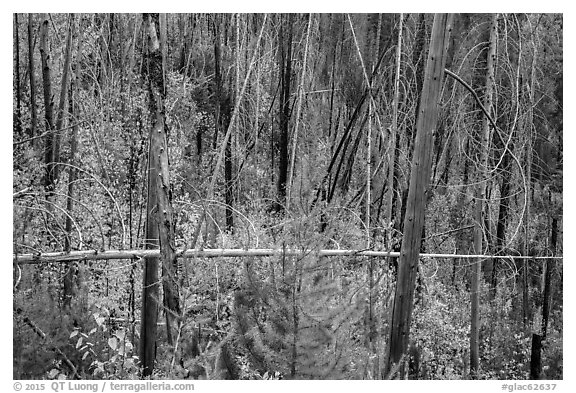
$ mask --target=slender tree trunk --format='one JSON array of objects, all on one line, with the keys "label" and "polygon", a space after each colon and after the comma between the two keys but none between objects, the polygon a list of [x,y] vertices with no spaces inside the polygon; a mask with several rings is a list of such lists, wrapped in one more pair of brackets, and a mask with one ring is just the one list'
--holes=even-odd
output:
[{"label": "slender tree trunk", "polygon": [[[490,125],[487,118],[483,116],[482,123],[482,133],[481,138],[479,171],[477,174],[477,184],[475,192],[475,216],[476,226],[474,232],[474,250],[477,255],[483,254],[483,239],[484,211],[488,171],[487,167],[488,165],[490,134]],[[472,377],[476,379],[479,369],[479,343],[480,321],[479,315],[480,293],[481,269],[482,260],[478,259],[473,267],[471,282],[471,321],[470,344],[470,372]],[[497,21],[498,14],[494,14],[490,26],[490,43],[487,61],[486,85],[484,101],[484,107],[491,112],[493,97],[494,79],[498,28]]]},{"label": "slender tree trunk", "polygon": [[[214,35],[215,81],[215,108],[216,116],[215,121],[216,129],[216,133],[220,133],[221,130],[227,130],[230,119],[230,95],[224,93],[223,88],[221,64],[221,53],[220,42],[221,38],[220,23],[220,19],[216,16],[217,20],[214,23]],[[232,136],[227,141],[225,148],[224,159],[224,180],[225,212],[226,230],[232,230],[234,226],[233,207],[233,181],[232,176],[233,172],[232,163]]]},{"label": "slender tree trunk", "polygon": [[52,195],[54,190],[55,180],[53,169],[54,125],[54,119],[53,112],[54,102],[51,84],[51,74],[50,55],[48,47],[48,32],[49,18],[48,14],[41,14],[40,44],[40,52],[42,67],[43,89],[45,112],[45,129],[47,133],[45,140],[44,155],[45,171],[43,183],[48,196]]},{"label": "slender tree trunk", "polygon": [[[500,193],[498,217],[496,232],[496,253],[502,255],[503,255],[506,242],[506,230],[507,226],[511,184],[512,176],[511,172],[512,170],[511,166],[510,153],[506,151],[503,158],[502,163],[503,172],[500,187]],[[491,287],[494,295],[495,295],[497,284],[497,277],[498,263],[504,261],[495,259],[492,266],[491,279]],[[509,150],[513,149],[512,144],[509,144]]]},{"label": "slender tree trunk", "polygon": [[[402,36],[403,24],[403,14],[401,13],[399,17],[398,36],[397,40],[396,55],[393,104],[392,109],[392,123],[390,129],[391,134],[390,143],[390,152],[388,170],[388,185],[389,191],[387,197],[387,212],[385,224],[389,226],[387,233],[388,250],[391,250],[393,246],[392,232],[393,226],[391,225],[394,213],[394,202],[396,191],[397,181],[395,178],[397,170],[398,140],[397,142],[398,126],[398,110],[400,94],[400,88],[399,84],[400,80]],[[388,266],[392,262],[388,260]]]},{"label": "slender tree trunk", "polygon": [[16,12],[14,15],[14,29],[15,37],[14,35],[15,55],[14,72],[15,76],[16,98],[16,111],[14,114],[14,120],[13,125],[15,134],[20,137],[22,133],[21,110],[21,88],[20,65],[20,51],[19,28],[18,15]]},{"label": "slender tree trunk", "polygon": [[[526,146],[525,171],[526,183],[525,196],[526,206],[523,219],[523,233],[521,239],[524,247],[521,249],[525,255],[530,255],[530,248],[531,208],[533,187],[532,184],[532,164],[534,144],[533,140],[534,122],[533,109],[535,105],[536,69],[535,63],[538,55],[538,47],[536,43],[539,41],[538,34],[538,30],[536,27],[535,36],[532,41],[533,49],[530,80],[529,93],[529,109],[526,122],[525,133]],[[529,298],[529,261],[524,260],[522,263],[522,279],[523,301],[523,317],[524,327],[527,328],[532,318],[531,308]]]},{"label": "slender tree trunk", "polygon": [[[226,203],[225,211],[226,227],[228,231],[232,231],[234,226],[233,204],[234,202],[234,182],[232,178],[233,176],[232,138],[229,138],[226,144],[224,165],[225,185],[225,205]],[[228,103],[222,112],[228,112],[224,114],[227,118],[226,122],[229,123],[230,115],[230,106]],[[228,125],[224,124],[224,129],[226,129]]]},{"label": "slender tree trunk", "polygon": [[[390,336],[390,348],[385,376],[391,371],[394,365],[403,361],[408,347],[419,252],[422,239],[422,228],[424,223],[426,196],[426,191],[430,180],[431,154],[433,143],[433,133],[437,125],[438,108],[444,72],[446,49],[449,39],[452,14],[435,14],[421,97],[420,110],[417,121],[417,135],[410,179],[409,195],[407,201],[406,217],[404,223],[404,237],[402,242],[396,289],[392,314]],[[403,366],[402,375],[406,371]]]},{"label": "slender tree trunk", "polygon": [[307,63],[310,29],[312,21],[312,17],[309,13],[308,18],[304,56],[302,69],[298,91],[298,101],[295,122],[292,144],[290,168],[288,183],[288,196],[286,204],[287,209],[289,209],[291,201],[291,196],[294,173],[295,168],[297,140],[299,123],[303,98],[304,80],[305,80]]},{"label": "slender tree trunk", "polygon": [[[465,147],[463,160],[463,175],[462,184],[460,187],[459,194],[457,200],[457,206],[456,211],[458,212],[457,221],[458,224],[464,222],[465,214],[465,208],[467,189],[469,174],[469,159],[468,161],[470,146],[470,140],[466,139],[464,143]],[[465,246],[467,243],[465,239],[465,235],[463,231],[459,231],[456,235],[456,248],[457,254],[465,254]],[[456,285],[456,270],[461,261],[454,258],[452,269],[452,285]]]},{"label": "slender tree trunk", "polygon": [[[31,120],[31,124],[29,132],[29,137],[34,137],[36,134],[37,119],[36,98],[36,90],[34,58],[33,30],[33,14],[29,12],[28,17],[28,54],[29,72],[30,94],[30,104]],[[37,145],[33,141],[33,146]]]},{"label": "slender tree trunk", "polygon": [[[78,124],[74,124],[70,138],[70,164],[68,178],[67,203],[66,211],[67,211],[65,249],[68,253],[71,249],[72,217],[74,206],[74,187],[77,177],[77,171],[76,167],[78,164],[77,150]],[[81,78],[82,37],[78,37],[78,42],[76,62],[76,71],[70,97],[70,109],[75,119],[79,118],[78,96],[80,89],[79,85]],[[78,270],[77,261],[68,265],[63,284],[63,290],[64,306],[68,307],[74,295]],[[80,29],[81,27],[81,17],[80,19]]]},{"label": "slender tree trunk", "polygon": [[[556,266],[556,263],[554,259],[546,259],[546,269],[543,299],[542,322],[542,336],[545,341],[547,337],[549,316],[552,302],[552,292],[553,288],[552,281]],[[558,234],[558,219],[554,217],[551,224],[551,237],[550,241],[551,251],[551,256],[556,256],[556,250]]]},{"label": "slender tree trunk", "polygon": [[290,105],[290,92],[292,68],[292,52],[293,22],[293,14],[288,14],[288,34],[287,41],[284,42],[283,23],[280,29],[281,61],[280,67],[281,79],[280,110],[279,118],[280,118],[279,164],[278,185],[278,203],[277,210],[282,210],[286,200],[286,193],[288,170],[288,155],[289,133]]},{"label": "slender tree trunk", "polygon": [[[68,28],[64,61],[60,91],[59,105],[57,115],[56,124],[55,126],[57,131],[54,136],[53,145],[53,162],[56,164],[60,161],[60,152],[61,138],[59,130],[63,128],[65,119],[69,79],[72,48],[72,33],[74,21],[74,14],[69,14]],[[58,178],[59,167],[55,165],[53,171],[53,175],[56,182]]]}]

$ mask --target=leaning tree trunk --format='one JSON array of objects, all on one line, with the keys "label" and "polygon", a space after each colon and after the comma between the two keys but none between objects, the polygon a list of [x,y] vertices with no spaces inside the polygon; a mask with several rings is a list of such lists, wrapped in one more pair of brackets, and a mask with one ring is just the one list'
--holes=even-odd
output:
[{"label": "leaning tree trunk", "polygon": [[[158,39],[158,33],[166,19],[156,14],[144,14],[143,18],[148,35],[148,73],[151,111],[155,120],[150,132],[148,174],[148,193],[146,235],[147,248],[160,248],[160,258],[162,262],[162,277],[168,341],[172,346],[176,337],[177,319],[180,314],[176,281],[177,274],[174,235],[174,224],[169,175],[167,137],[165,131],[164,104],[165,90],[162,47],[166,44]],[[158,316],[158,270],[159,262],[158,258],[147,258],[145,262],[141,333],[141,361],[144,376],[151,375],[154,365],[156,341],[156,327]]]},{"label": "leaning tree trunk", "polygon": [[[438,107],[441,92],[444,70],[446,50],[449,39],[452,14],[435,14],[429,52],[426,66],[416,129],[416,142],[410,178],[410,183],[404,227],[404,237],[402,242],[395,296],[392,314],[390,337],[390,347],[385,376],[389,375],[396,365],[404,359],[408,346],[416,277],[425,214],[426,190],[430,180],[431,156],[433,144],[433,134],[437,125]],[[406,368],[402,367],[401,375],[405,373]]]},{"label": "leaning tree trunk", "polygon": [[[475,212],[474,212],[476,224],[474,231],[474,250],[477,255],[483,254],[483,228],[484,218],[483,218],[486,194],[486,188],[488,173],[488,164],[490,136],[490,125],[488,119],[484,116],[482,122],[482,130],[480,152],[480,161],[475,193]],[[471,321],[470,344],[470,373],[473,378],[477,377],[479,366],[479,342],[480,320],[479,315],[481,268],[481,259],[478,259],[473,267],[471,279]],[[497,14],[493,14],[490,30],[490,44],[487,61],[486,87],[484,101],[484,107],[489,111],[491,111],[494,82],[497,36]]]}]

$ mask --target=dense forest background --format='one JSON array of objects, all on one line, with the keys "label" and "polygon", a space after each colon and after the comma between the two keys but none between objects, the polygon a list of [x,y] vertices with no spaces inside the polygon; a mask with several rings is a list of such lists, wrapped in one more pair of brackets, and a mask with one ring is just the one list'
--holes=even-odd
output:
[{"label": "dense forest background", "polygon": [[[440,16],[429,14],[13,14],[13,375],[15,379],[114,379],[161,378],[258,379],[303,378],[356,379],[404,378],[419,379],[561,379],[563,375],[563,276],[561,256],[563,248],[563,17],[558,14],[454,14],[441,27]],[[361,254],[326,256],[320,250],[403,251],[413,211],[425,217],[417,231],[412,265],[393,255],[372,257]],[[411,339],[399,343],[395,338],[395,303],[401,298],[410,300],[405,316]],[[244,249],[243,257],[205,257],[178,253],[182,250]],[[439,76],[429,76],[438,52],[441,56]],[[417,253],[491,256],[475,258],[421,255]],[[408,192],[417,173],[422,192]],[[268,256],[257,255],[257,249],[277,250]],[[436,83],[438,101],[428,94]],[[143,249],[160,251],[144,257]],[[98,258],[113,250],[117,256]]]}]

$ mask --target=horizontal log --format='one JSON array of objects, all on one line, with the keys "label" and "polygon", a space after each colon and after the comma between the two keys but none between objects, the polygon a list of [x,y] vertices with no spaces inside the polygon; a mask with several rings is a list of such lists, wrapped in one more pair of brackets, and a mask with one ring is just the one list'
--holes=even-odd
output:
[{"label": "horizontal log", "polygon": [[[192,258],[249,257],[294,256],[314,255],[327,257],[344,256],[389,257],[399,257],[401,253],[395,252],[368,250],[327,249],[319,250],[285,249],[188,249],[175,252],[178,257]],[[65,252],[32,253],[24,254],[13,254],[13,262],[19,264],[64,263],[75,261],[124,259],[135,259],[155,257],[160,257],[160,250],[108,250],[104,251],[88,250]],[[433,254],[422,254],[418,255],[423,258],[472,259],[487,259],[491,258],[510,259],[563,259],[561,257],[504,256],[484,255]]]}]

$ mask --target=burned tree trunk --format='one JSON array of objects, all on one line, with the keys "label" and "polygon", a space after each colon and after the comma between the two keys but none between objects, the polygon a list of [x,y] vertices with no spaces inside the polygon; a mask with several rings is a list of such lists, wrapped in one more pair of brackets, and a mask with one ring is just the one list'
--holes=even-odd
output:
[{"label": "burned tree trunk", "polygon": [[[168,344],[173,344],[176,336],[177,323],[180,312],[178,291],[176,278],[177,272],[174,237],[174,225],[169,172],[167,137],[165,129],[164,101],[165,97],[164,68],[163,34],[157,34],[165,25],[165,16],[154,14],[144,14],[143,18],[148,35],[148,76],[150,99],[150,109],[153,119],[153,126],[150,132],[148,174],[148,194],[146,232],[147,248],[160,248],[160,258],[162,265],[162,278],[167,329]],[[159,296],[158,269],[160,262],[158,258],[147,258],[145,264],[141,332],[141,361],[144,376],[151,375],[154,367],[156,340],[156,328],[158,316],[158,300]]]},{"label": "burned tree trunk", "polygon": [[288,170],[289,122],[291,109],[290,106],[290,95],[292,67],[292,57],[293,17],[290,13],[288,16],[288,34],[287,41],[284,43],[284,28],[283,23],[280,28],[280,39],[281,51],[280,65],[281,83],[280,104],[279,119],[280,127],[279,156],[278,193],[278,201],[277,210],[282,210],[286,200],[287,182]]},{"label": "burned tree trunk", "polygon": [[36,134],[37,117],[36,102],[36,96],[34,56],[33,33],[33,18],[31,12],[28,16],[28,54],[29,72],[30,94],[30,101],[31,123],[28,137],[34,137]]},{"label": "burned tree trunk", "polygon": [[[530,367],[530,379],[536,380],[541,379],[542,369],[542,343],[547,339],[548,325],[550,311],[552,284],[552,278],[555,268],[555,263],[554,259],[546,259],[544,278],[544,289],[542,295],[542,318],[540,331],[532,334],[532,341]],[[552,218],[551,238],[550,243],[552,251],[552,255],[555,255],[557,240],[558,226],[556,217]]]},{"label": "burned tree trunk", "polygon": [[[483,117],[481,138],[479,170],[477,174],[477,184],[475,192],[475,201],[474,212],[476,224],[474,231],[474,250],[477,255],[483,254],[484,213],[486,194],[486,186],[488,170],[488,158],[490,138],[491,133],[488,118]],[[470,373],[473,378],[476,377],[479,367],[479,343],[480,321],[479,315],[481,270],[482,261],[479,259],[472,268],[471,285],[471,320],[470,343]],[[497,35],[497,14],[493,14],[490,30],[490,44],[487,61],[486,90],[484,101],[484,106],[488,112],[491,110],[494,81]]]},{"label": "burned tree trunk", "polygon": [[53,194],[55,181],[53,169],[53,145],[54,137],[53,133],[54,127],[54,113],[53,115],[54,102],[51,83],[51,73],[50,56],[48,48],[48,29],[49,19],[47,14],[42,14],[41,20],[40,37],[40,52],[42,67],[43,90],[45,113],[45,128],[47,132],[44,149],[44,156],[45,172],[43,182],[47,195]]},{"label": "burned tree trunk", "polygon": [[[390,337],[390,349],[385,374],[388,375],[395,365],[404,360],[408,346],[419,253],[421,243],[425,212],[426,192],[430,180],[431,158],[433,139],[433,134],[437,125],[438,109],[438,102],[440,97],[444,71],[446,49],[449,39],[452,16],[448,14],[435,14],[421,97],[420,109],[418,113],[416,142],[410,178],[410,183],[404,227],[404,237],[402,242],[395,296],[392,314]],[[402,366],[402,375],[406,370]]]},{"label": "burned tree trunk", "polygon": [[[72,129],[72,133],[70,137],[70,163],[68,179],[67,202],[66,211],[68,212],[66,222],[66,229],[65,250],[69,252],[71,248],[72,218],[74,207],[75,185],[77,177],[78,153],[78,139],[79,127],[76,123]],[[76,70],[70,96],[70,110],[74,118],[79,118],[79,110],[78,99],[79,85],[81,78],[81,69],[82,39],[79,37],[78,42],[76,62]],[[78,266],[77,262],[72,262],[67,268],[63,283],[63,302],[65,307],[70,306],[71,301],[74,296],[77,278]]]}]

